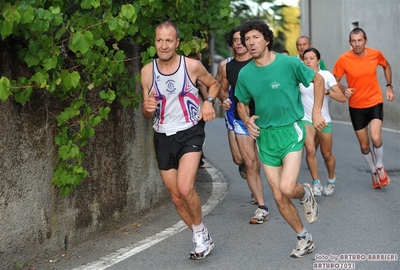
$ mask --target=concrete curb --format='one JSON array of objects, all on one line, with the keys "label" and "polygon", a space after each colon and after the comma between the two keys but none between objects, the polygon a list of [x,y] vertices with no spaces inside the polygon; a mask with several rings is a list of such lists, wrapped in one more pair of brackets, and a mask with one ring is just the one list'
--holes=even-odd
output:
[{"label": "concrete curb", "polygon": [[[102,257],[97,260],[73,269],[71,270],[103,270],[132,256],[180,232],[187,228],[186,224],[181,220],[162,231],[129,246],[119,249],[114,252]],[[211,166],[212,167],[199,169],[196,180],[196,190],[200,197],[202,202],[207,201],[202,206],[203,216],[207,215],[225,198],[228,187],[228,182],[218,170]]]}]

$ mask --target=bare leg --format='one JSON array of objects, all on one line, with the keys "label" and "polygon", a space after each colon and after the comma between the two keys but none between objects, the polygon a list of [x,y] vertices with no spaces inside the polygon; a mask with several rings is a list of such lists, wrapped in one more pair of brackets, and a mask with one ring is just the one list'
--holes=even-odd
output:
[{"label": "bare leg", "polygon": [[301,232],[304,227],[299,215],[298,210],[290,199],[300,199],[304,196],[305,192],[303,187],[297,180],[299,174],[301,161],[301,151],[288,153],[283,162],[283,166],[275,167],[264,164],[264,168],[265,174],[272,191],[279,210],[282,216],[295,231],[297,233]]},{"label": "bare leg", "polygon": [[240,153],[238,145],[234,131],[228,130],[228,140],[232,156],[232,158],[235,164],[240,165],[243,163],[243,159]]},{"label": "bare leg", "polygon": [[332,153],[332,134],[330,133],[323,133],[319,132],[318,135],[320,146],[321,153],[323,157],[326,168],[327,168],[328,174],[329,179],[333,179],[335,176],[335,165],[336,161],[335,157]]},{"label": "bare leg", "polygon": [[305,125],[306,129],[306,137],[305,141],[306,155],[306,160],[311,176],[313,180],[317,180],[319,179],[318,172],[318,163],[316,155],[316,138],[315,140],[316,135],[316,131],[314,127],[311,125],[307,124]]},{"label": "bare leg", "polygon": [[195,191],[194,186],[195,179],[198,167],[199,160],[201,156],[201,152],[191,152],[183,155],[179,163],[179,170],[172,169],[167,171],[163,170],[161,172],[162,179],[167,189],[169,190],[172,200],[179,215],[189,228],[192,228],[192,224],[199,225],[202,221],[201,203],[198,195]]},{"label": "bare leg", "polygon": [[260,159],[259,161],[255,140],[249,136],[243,135],[236,135],[236,140],[237,140],[240,152],[244,160],[245,166],[246,166],[247,180],[248,185],[252,193],[256,199],[259,205],[265,205],[264,197],[263,192],[263,186],[262,181],[260,175]]}]

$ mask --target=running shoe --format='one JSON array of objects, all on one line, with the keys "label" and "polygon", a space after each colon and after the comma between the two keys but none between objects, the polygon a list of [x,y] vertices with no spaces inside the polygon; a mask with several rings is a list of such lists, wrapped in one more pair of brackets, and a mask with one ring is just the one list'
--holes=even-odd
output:
[{"label": "running shoe", "polygon": [[213,240],[209,234],[207,229],[204,227],[201,231],[195,232],[193,232],[193,236],[194,250],[190,252],[190,257],[188,258],[195,260],[200,260],[206,258],[206,257],[211,251],[214,247],[214,243]]},{"label": "running shoe", "polygon": [[239,168],[239,172],[241,176],[243,179],[247,179],[247,176],[245,164],[241,164],[237,167]]},{"label": "running shoe", "polygon": [[384,167],[380,167],[379,169],[378,167],[376,171],[379,179],[379,181],[382,187],[385,186],[389,185],[390,181],[390,178],[388,176],[386,171]]},{"label": "running shoe", "polygon": [[323,193],[326,196],[331,196],[334,192],[335,184],[327,183],[328,184],[324,186]]},{"label": "running shoe", "polygon": [[311,223],[317,220],[318,216],[318,205],[314,197],[312,189],[310,185],[311,184],[306,183],[302,186],[304,186],[304,188],[308,190],[310,195],[306,200],[302,201],[300,199],[300,203],[303,209],[304,214],[306,219],[309,223]]},{"label": "running shoe", "polygon": [[251,204],[255,205],[259,204],[258,203],[256,199],[252,193],[251,196]]},{"label": "running shoe", "polygon": [[323,189],[323,187],[319,181],[317,184],[312,184],[312,188],[313,190],[314,196],[321,196],[321,192]]},{"label": "running shoe", "polygon": [[312,252],[313,251],[315,247],[312,238],[311,234],[309,234],[309,237],[304,236],[302,237],[297,236],[298,240],[298,241],[295,249],[293,249],[290,255],[290,257],[297,258],[301,258],[306,256],[307,254]]},{"label": "running shoe", "polygon": [[376,173],[372,173],[372,183],[371,187],[374,189],[381,189],[382,187],[382,186],[379,179],[378,174],[379,173],[374,172]]},{"label": "running shoe", "polygon": [[266,221],[267,221],[269,217],[269,211],[261,208],[257,208],[255,212],[255,215],[251,218],[250,223],[251,224],[261,224]]}]

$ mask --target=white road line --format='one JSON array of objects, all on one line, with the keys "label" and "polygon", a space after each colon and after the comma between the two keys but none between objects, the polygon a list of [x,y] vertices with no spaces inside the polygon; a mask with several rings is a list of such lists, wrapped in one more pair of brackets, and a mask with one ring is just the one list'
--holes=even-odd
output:
[{"label": "white road line", "polygon": [[[129,246],[122,248],[99,259],[91,263],[72,269],[73,270],[103,270],[128,258],[158,243],[163,240],[180,232],[187,228],[186,224],[182,221],[180,221],[164,230],[154,235]],[[219,202],[223,200],[226,194],[228,186],[228,182],[224,178],[222,174],[214,168],[205,168],[214,179],[221,179],[217,182],[213,181],[213,185],[212,194],[208,201],[202,206],[202,210],[204,216],[211,212],[215,208]]]}]

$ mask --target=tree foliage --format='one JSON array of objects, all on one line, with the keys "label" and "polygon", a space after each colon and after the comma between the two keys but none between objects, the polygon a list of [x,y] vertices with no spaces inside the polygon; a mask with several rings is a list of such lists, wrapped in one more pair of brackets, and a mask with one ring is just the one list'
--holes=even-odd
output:
[{"label": "tree foliage", "polygon": [[[290,35],[293,28],[295,28],[294,24],[299,25],[299,20],[296,16],[297,20],[295,22],[291,13],[299,10],[299,9],[282,4],[277,5],[275,0],[231,0],[232,13],[232,17],[238,20],[236,26],[241,24],[248,20],[255,19],[264,19],[274,32],[274,43],[272,49],[279,52],[286,48],[288,34]],[[229,56],[231,53],[225,41],[226,33],[222,30],[218,30],[215,35],[216,35],[216,53],[225,57]],[[297,11],[296,13],[298,17]]]},{"label": "tree foliage", "polygon": [[[156,55],[153,43],[155,26],[164,19],[170,19],[178,25],[182,42],[179,50],[187,55],[193,50],[197,51],[203,48],[208,33],[217,29],[230,29],[234,20],[230,17],[231,9],[229,0],[214,1],[210,0],[146,0],[126,1],[98,0],[26,0],[24,1],[2,1],[0,5],[0,35],[2,43],[12,43],[18,52],[19,61],[30,70],[29,76],[20,76],[10,77],[0,74],[0,98],[3,102],[10,99],[23,105],[28,103],[33,92],[39,90],[46,91],[54,98],[58,99],[63,107],[53,119],[57,124],[57,133],[54,140],[58,148],[59,163],[54,169],[53,183],[59,187],[62,195],[68,195],[89,173],[81,166],[85,155],[82,149],[95,134],[96,126],[107,120],[113,104],[117,101],[124,106],[138,107],[142,95],[135,88],[139,79],[138,73],[134,76],[129,75],[127,66],[132,59],[128,59],[124,50],[119,47],[120,43],[129,39],[132,43],[140,45],[143,49],[140,55],[142,64],[148,63]],[[94,104],[88,100],[88,94],[94,92],[98,94],[98,102]],[[192,40],[195,34],[200,35],[201,43]]]}]

